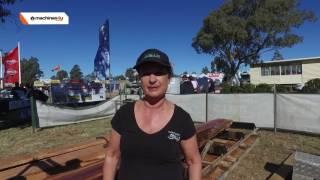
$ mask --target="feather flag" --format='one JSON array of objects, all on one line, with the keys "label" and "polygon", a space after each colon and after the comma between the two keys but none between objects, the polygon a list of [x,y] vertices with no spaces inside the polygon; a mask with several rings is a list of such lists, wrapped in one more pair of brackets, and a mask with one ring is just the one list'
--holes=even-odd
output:
[{"label": "feather flag", "polygon": [[3,60],[4,68],[4,84],[15,84],[13,83],[18,82],[20,83],[20,67],[19,48],[19,44],[18,46],[7,53]]},{"label": "feather flag", "polygon": [[99,30],[99,46],[95,57],[94,64],[94,71],[97,78],[97,79],[101,80],[105,80],[109,77],[110,71],[110,55],[109,36],[109,22],[110,21],[106,20],[105,24],[102,25]]}]

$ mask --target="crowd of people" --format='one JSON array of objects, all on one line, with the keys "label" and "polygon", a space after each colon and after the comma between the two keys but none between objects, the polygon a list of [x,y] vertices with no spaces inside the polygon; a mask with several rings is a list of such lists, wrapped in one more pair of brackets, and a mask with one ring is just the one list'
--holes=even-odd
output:
[{"label": "crowd of people", "polygon": [[183,74],[181,78],[182,78],[182,81],[180,85],[180,94],[185,94],[204,93],[214,93],[215,91],[215,83],[212,79],[207,77],[203,74],[201,74],[198,78],[194,75]]}]

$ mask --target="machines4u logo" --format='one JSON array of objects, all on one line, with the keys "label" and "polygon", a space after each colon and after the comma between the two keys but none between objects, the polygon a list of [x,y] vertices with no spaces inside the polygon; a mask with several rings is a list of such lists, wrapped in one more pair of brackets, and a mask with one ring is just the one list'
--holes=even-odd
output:
[{"label": "machines4u logo", "polygon": [[69,24],[69,19],[68,15],[64,12],[20,12],[19,17],[20,20],[22,24],[27,25],[64,25]]}]

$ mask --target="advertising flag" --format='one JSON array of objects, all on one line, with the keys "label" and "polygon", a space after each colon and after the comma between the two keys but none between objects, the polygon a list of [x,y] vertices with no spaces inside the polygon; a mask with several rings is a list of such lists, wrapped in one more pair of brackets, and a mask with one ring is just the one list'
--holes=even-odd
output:
[{"label": "advertising flag", "polygon": [[95,57],[94,64],[94,71],[97,78],[97,79],[101,80],[105,80],[109,77],[110,71],[110,55],[109,36],[109,22],[108,20],[100,27],[99,32],[99,46]]},{"label": "advertising flag", "polygon": [[61,67],[62,66],[58,65],[56,66],[52,69],[51,70],[52,72],[57,71],[59,71]]},{"label": "advertising flag", "polygon": [[4,68],[4,84],[13,84],[16,82],[20,82],[20,71],[19,64],[20,66],[19,59],[19,46],[18,46],[12,50],[5,56],[3,60]]}]

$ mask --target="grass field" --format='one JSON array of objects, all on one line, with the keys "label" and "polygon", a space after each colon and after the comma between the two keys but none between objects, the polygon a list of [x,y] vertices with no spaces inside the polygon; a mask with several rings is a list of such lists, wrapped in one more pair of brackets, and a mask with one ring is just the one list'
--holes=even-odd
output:
[{"label": "grass field", "polygon": [[64,126],[60,126],[49,128],[39,129],[34,134],[30,125],[22,125],[18,127],[8,129],[0,130],[0,159],[5,158],[19,154],[34,154],[44,149],[52,148],[56,148],[60,147],[64,145],[70,145],[89,140],[90,139],[95,139],[95,137],[105,135],[110,129],[110,119],[102,119],[104,120],[99,120],[75,124]]},{"label": "grass field", "polygon": [[[34,133],[32,132],[32,128],[28,125],[2,130],[0,130],[0,158],[6,158],[21,154],[36,154],[39,150],[48,149],[57,149],[62,146],[75,144],[92,139],[95,139],[95,137],[104,135],[110,131],[110,119],[105,119],[103,120],[99,120],[64,126],[42,129]],[[293,152],[297,150],[320,155],[320,137],[292,133],[278,132],[275,135],[272,131],[260,130],[258,133],[260,137],[258,142],[245,158],[241,160],[237,167],[233,169],[227,178],[231,180],[236,179],[267,179],[278,166],[283,161]]]}]

